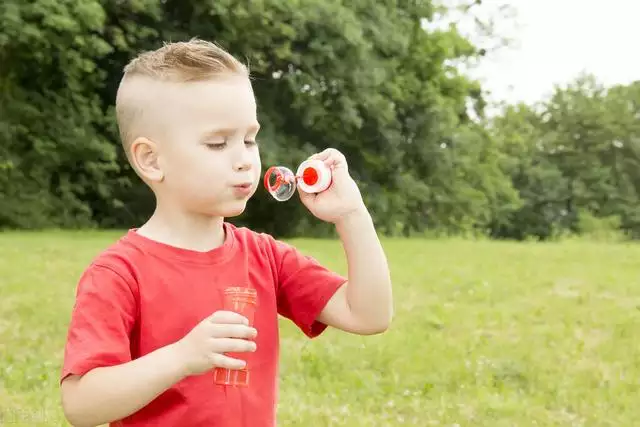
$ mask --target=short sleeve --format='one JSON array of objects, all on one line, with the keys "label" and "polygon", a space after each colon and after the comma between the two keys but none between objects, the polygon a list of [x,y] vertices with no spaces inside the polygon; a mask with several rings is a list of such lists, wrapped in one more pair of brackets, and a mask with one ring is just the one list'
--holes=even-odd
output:
[{"label": "short sleeve", "polygon": [[313,258],[303,254],[293,246],[280,241],[274,240],[275,257],[277,265],[277,274],[278,284],[277,293],[278,313],[295,323],[308,337],[313,338],[321,334],[328,326],[318,321],[317,318],[336,291],[348,280],[344,277],[324,267]]},{"label": "short sleeve", "polygon": [[132,286],[113,270],[107,267],[93,265],[83,273],[77,286],[75,303],[71,314],[60,381],[72,374],[82,375],[97,367],[112,366],[131,361],[130,337],[137,313],[137,303]]}]

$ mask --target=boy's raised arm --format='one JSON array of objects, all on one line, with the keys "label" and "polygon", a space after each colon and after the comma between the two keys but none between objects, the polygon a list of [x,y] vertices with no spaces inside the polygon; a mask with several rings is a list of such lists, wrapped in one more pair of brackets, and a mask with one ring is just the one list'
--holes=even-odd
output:
[{"label": "boy's raised arm", "polygon": [[343,287],[339,289],[321,313],[318,320],[324,323],[350,332],[367,335],[384,332],[390,325],[393,314],[392,292],[390,275],[385,254],[377,236],[371,217],[365,208],[348,215],[335,224],[345,251],[348,267],[348,281]]},{"label": "boy's raised arm", "polygon": [[343,244],[348,264],[348,282],[335,293],[317,319],[330,326],[358,334],[373,334],[385,331],[391,322],[393,311],[392,289],[389,269],[385,253],[379,240],[371,217],[363,201],[357,185],[349,174],[345,157],[335,149],[328,149],[311,157],[324,161],[326,165],[333,169],[333,182],[329,189],[317,195],[300,193],[301,200],[316,217],[334,224]]}]

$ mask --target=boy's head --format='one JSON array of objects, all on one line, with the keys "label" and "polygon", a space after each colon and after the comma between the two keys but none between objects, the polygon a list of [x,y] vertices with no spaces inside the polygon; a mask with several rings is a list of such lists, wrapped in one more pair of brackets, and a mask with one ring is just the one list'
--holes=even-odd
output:
[{"label": "boy's head", "polygon": [[117,120],[124,149],[129,160],[138,174],[153,190],[159,203],[190,213],[226,217],[241,214],[250,196],[254,193],[260,180],[261,167],[258,149],[255,142],[259,127],[256,104],[247,68],[228,53],[214,44],[199,40],[166,44],[157,50],[144,53],[132,60],[127,66],[117,94],[116,105]]}]

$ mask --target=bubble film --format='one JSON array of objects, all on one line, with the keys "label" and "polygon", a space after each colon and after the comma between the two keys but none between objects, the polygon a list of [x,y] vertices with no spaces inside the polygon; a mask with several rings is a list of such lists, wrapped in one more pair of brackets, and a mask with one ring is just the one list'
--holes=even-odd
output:
[{"label": "bubble film", "polygon": [[296,179],[295,175],[291,170],[284,166],[273,166],[265,173],[264,186],[274,199],[278,201],[287,201],[292,197],[296,190]]}]

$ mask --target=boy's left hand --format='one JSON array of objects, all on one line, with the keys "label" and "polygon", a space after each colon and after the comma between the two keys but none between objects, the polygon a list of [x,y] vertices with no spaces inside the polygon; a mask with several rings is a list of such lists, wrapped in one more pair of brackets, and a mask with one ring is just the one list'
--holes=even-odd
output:
[{"label": "boy's left hand", "polygon": [[332,171],[332,183],[326,190],[318,194],[312,194],[299,191],[300,198],[303,204],[318,218],[324,221],[332,223],[336,223],[351,213],[366,210],[361,194],[357,185],[353,178],[349,175],[347,162],[345,157],[342,153],[335,149],[329,148],[310,157],[310,159],[315,159],[322,160]]}]

